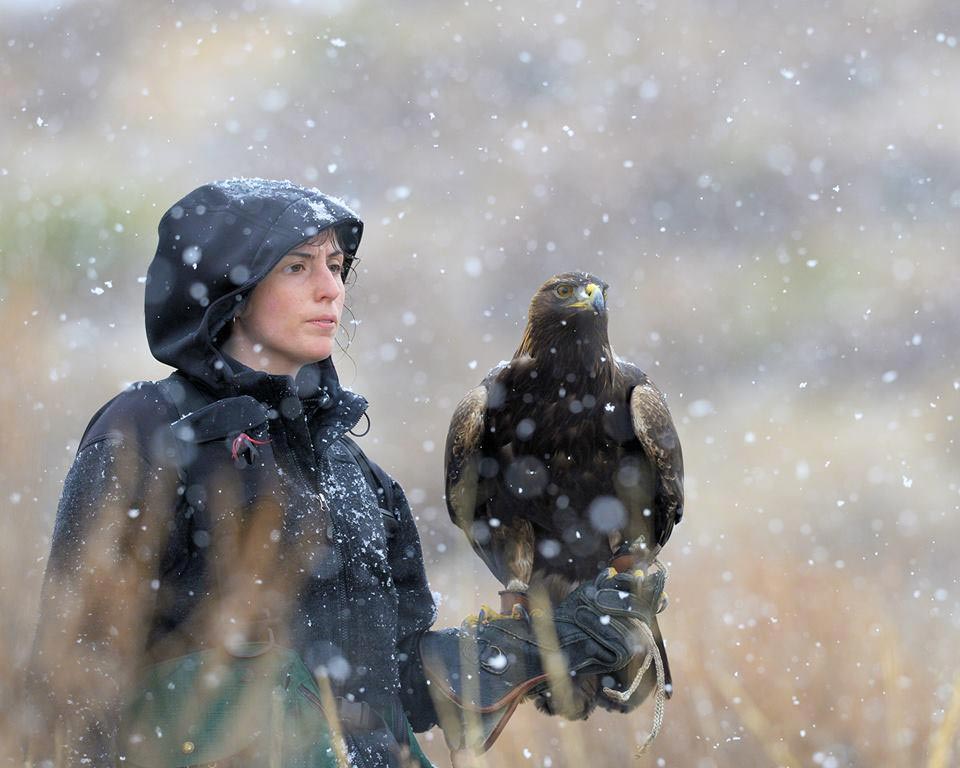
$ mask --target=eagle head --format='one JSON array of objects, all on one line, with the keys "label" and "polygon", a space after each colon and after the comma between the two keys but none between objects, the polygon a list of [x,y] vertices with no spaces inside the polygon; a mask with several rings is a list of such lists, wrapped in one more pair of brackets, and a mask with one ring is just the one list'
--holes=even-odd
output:
[{"label": "eagle head", "polygon": [[537,357],[554,348],[567,346],[574,340],[579,348],[585,345],[595,348],[597,352],[608,346],[606,295],[608,284],[596,276],[585,272],[566,272],[552,277],[545,281],[532,298],[529,306],[527,327],[517,354],[526,354]]},{"label": "eagle head", "polygon": [[583,312],[589,312],[596,316],[605,314],[606,310],[605,298],[608,285],[597,276],[584,272],[568,272],[553,276],[544,283],[533,297],[530,308],[530,316],[546,314],[556,317],[573,317]]}]

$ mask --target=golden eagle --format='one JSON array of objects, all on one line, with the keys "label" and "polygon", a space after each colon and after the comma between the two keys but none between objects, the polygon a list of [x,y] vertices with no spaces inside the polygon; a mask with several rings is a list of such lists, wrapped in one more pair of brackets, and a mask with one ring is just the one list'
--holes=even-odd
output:
[{"label": "golden eagle", "polygon": [[680,442],[663,396],[640,368],[617,357],[608,340],[607,284],[592,274],[571,271],[548,279],[531,299],[526,329],[513,358],[492,369],[479,386],[467,393],[454,412],[446,443],[446,500],[452,520],[465,532],[472,546],[509,593],[525,593],[533,584],[545,588],[555,602],[576,586],[612,564],[619,570],[649,567],[683,513],[683,468]]}]

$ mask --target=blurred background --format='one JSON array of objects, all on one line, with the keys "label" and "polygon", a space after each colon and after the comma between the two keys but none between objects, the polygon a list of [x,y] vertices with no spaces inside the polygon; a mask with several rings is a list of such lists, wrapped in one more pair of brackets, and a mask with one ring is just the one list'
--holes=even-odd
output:
[{"label": "blurred background", "polygon": [[[176,199],[206,180],[243,175],[287,178],[344,197],[367,223],[356,282],[349,291],[353,341],[336,359],[343,382],[370,398],[372,426],[362,445],[403,483],[414,504],[444,627],[496,599],[497,586],[448,520],[442,495],[442,456],[447,424],[459,398],[518,344],[529,298],[546,276],[568,269],[591,269],[610,283],[612,344],[665,390],[682,439],[687,470],[687,514],[668,545],[670,607],[662,618],[676,686],[659,739],[640,760],[631,756],[651,725],[652,709],[565,724],[524,706],[485,761],[490,766],[960,766],[960,366],[956,355],[960,332],[960,97],[960,5],[942,0],[759,2],[755,0],[550,0],[374,3],[345,0],[221,0],[175,2],[0,0],[0,338],[3,441],[0,481],[0,712],[16,711],[14,681],[27,659],[59,489],[90,414],[129,382],[168,374],[149,354],[143,332],[142,291],[159,217]],[[450,764],[439,730],[421,738],[438,765]]]}]

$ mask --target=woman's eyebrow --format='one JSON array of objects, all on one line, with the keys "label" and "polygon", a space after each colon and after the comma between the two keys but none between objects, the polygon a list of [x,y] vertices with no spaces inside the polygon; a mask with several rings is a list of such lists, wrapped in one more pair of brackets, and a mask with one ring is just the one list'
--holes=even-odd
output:
[{"label": "woman's eyebrow", "polygon": [[[292,257],[302,257],[310,259],[315,258],[316,254],[314,252],[292,251],[285,254],[283,258]],[[344,255],[342,251],[338,250],[326,254],[327,258],[331,257],[342,256]]]}]

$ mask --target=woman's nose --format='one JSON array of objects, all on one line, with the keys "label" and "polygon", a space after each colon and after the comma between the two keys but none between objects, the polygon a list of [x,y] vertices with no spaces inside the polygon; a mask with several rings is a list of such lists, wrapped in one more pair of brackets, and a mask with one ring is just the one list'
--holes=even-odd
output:
[{"label": "woman's nose", "polygon": [[337,297],[342,289],[342,283],[326,264],[322,264],[314,273],[314,278],[312,282],[314,295],[317,300]]}]

